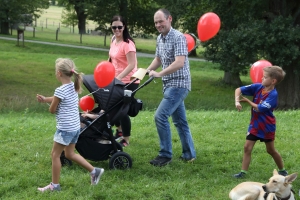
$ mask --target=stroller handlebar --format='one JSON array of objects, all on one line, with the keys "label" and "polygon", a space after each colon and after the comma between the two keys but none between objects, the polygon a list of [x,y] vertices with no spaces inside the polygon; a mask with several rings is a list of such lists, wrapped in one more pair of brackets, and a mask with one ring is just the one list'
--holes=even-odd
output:
[{"label": "stroller handlebar", "polygon": [[150,83],[155,77],[151,76],[152,77],[148,77],[150,78],[146,81],[135,90],[132,92],[134,94],[139,90]]}]

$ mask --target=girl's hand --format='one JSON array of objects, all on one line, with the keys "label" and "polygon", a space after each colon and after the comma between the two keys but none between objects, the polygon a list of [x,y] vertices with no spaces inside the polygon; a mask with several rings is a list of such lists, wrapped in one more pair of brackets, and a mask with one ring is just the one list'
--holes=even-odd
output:
[{"label": "girl's hand", "polygon": [[42,95],[37,94],[36,97],[38,102],[43,103],[45,102],[45,97]]}]

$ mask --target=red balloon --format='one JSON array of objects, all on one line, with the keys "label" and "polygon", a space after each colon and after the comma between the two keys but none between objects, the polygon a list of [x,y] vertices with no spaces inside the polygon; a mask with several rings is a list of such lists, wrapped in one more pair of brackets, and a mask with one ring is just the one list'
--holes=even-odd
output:
[{"label": "red balloon", "polygon": [[202,15],[198,22],[197,28],[198,34],[199,39],[204,42],[210,39],[215,36],[218,32],[221,24],[220,19],[216,14],[212,12],[205,13],[207,14]]},{"label": "red balloon", "polygon": [[115,69],[112,63],[107,61],[103,61],[99,63],[98,63],[94,71],[94,79],[99,88],[103,88],[110,84],[114,78],[115,74]]},{"label": "red balloon", "polygon": [[270,66],[272,66],[272,65],[269,61],[265,60],[260,60],[256,62],[251,66],[250,71],[250,77],[252,81],[252,83],[262,83],[263,73],[263,68]]},{"label": "red balloon", "polygon": [[82,110],[87,112],[93,110],[95,103],[93,98],[89,96],[85,96],[81,98],[80,97],[79,105]]},{"label": "red balloon", "polygon": [[189,34],[184,34],[185,37],[187,41],[187,45],[188,51],[189,52],[194,49],[195,45],[195,41],[193,37]]}]

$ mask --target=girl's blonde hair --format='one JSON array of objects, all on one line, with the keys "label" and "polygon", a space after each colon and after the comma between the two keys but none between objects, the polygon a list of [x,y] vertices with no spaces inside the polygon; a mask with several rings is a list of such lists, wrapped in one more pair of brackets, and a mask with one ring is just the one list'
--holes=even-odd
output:
[{"label": "girl's blonde hair", "polygon": [[67,58],[58,58],[55,62],[55,64],[56,70],[60,71],[62,74],[68,77],[72,77],[73,73],[74,75],[74,82],[75,90],[77,93],[81,93],[82,89],[81,87],[82,81],[82,76],[83,74],[76,71],[77,70],[75,64],[71,59]]}]

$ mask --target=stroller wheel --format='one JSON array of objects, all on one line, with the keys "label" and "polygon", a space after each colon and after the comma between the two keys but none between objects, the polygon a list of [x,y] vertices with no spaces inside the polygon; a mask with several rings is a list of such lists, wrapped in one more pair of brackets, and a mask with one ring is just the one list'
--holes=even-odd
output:
[{"label": "stroller wheel", "polygon": [[124,152],[118,152],[114,154],[113,154],[109,161],[109,168],[112,169],[122,169],[122,170],[131,168],[132,166],[132,159],[129,154],[128,154]]}]

